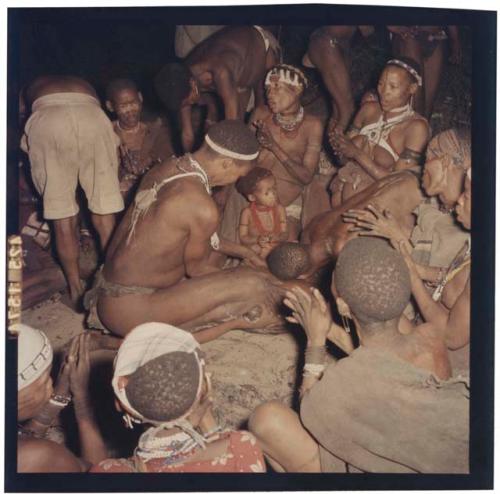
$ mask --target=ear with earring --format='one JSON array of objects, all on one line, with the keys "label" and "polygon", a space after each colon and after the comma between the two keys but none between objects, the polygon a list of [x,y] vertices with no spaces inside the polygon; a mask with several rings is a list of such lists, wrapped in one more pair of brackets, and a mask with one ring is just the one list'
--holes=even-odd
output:
[{"label": "ear with earring", "polygon": [[337,306],[342,322],[342,324],[346,333],[351,333],[350,321],[351,317],[349,308],[343,299],[339,298],[337,298]]}]

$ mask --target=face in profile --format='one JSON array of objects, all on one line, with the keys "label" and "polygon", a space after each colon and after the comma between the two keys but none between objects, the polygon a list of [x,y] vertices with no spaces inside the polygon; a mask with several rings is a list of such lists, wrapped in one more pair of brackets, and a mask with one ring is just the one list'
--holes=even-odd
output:
[{"label": "face in profile", "polygon": [[50,372],[51,368],[49,367],[46,371],[33,382],[18,392],[18,421],[23,421],[36,416],[51,397],[53,390],[52,380],[50,376]]},{"label": "face in profile", "polygon": [[124,90],[117,91],[113,99],[113,108],[117,115],[120,125],[125,128],[132,128],[137,126],[140,120],[142,109],[142,97],[140,93],[131,89],[122,89]]},{"label": "face in profile", "polygon": [[255,162],[255,160],[249,161],[238,160],[238,161],[230,159],[231,160],[225,160],[224,173],[223,177],[215,184],[212,185],[227,185],[235,183],[239,178],[245,176],[252,168]]},{"label": "face in profile", "polygon": [[282,113],[292,110],[299,100],[301,92],[299,88],[282,82],[272,82],[266,86],[266,91],[267,103],[273,114]]},{"label": "face in profile", "polygon": [[456,211],[458,221],[469,231],[471,227],[471,182],[470,177],[466,176],[464,184],[464,189],[457,202]]},{"label": "face in profile", "polygon": [[262,179],[257,183],[256,188],[253,193],[249,195],[249,200],[254,200],[257,204],[269,207],[273,207],[277,204],[278,200],[277,188],[276,181],[275,177],[271,176]]},{"label": "face in profile", "polygon": [[413,83],[407,71],[400,67],[388,65],[383,71],[378,82],[377,90],[381,107],[385,113],[405,105],[409,102],[411,96],[416,90],[417,85]]},{"label": "face in profile", "polygon": [[440,158],[434,158],[434,159],[427,161],[424,166],[422,178],[422,186],[426,194],[430,197],[437,195],[442,189],[445,178],[445,174],[442,159]]}]

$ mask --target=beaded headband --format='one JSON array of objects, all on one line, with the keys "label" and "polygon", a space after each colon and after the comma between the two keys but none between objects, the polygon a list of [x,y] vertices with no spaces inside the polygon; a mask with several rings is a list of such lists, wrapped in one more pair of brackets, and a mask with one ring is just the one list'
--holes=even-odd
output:
[{"label": "beaded headband", "polygon": [[278,82],[288,84],[293,86],[300,87],[304,88],[308,86],[308,81],[306,77],[302,71],[296,67],[291,65],[284,64],[280,64],[271,69],[267,74],[265,81],[265,85],[268,85],[274,82]]},{"label": "beaded headband", "polygon": [[211,148],[218,153],[225,156],[235,159],[249,161],[253,160],[258,157],[259,151],[255,153],[251,154],[243,154],[231,151],[217,144],[206,134],[205,137],[205,141],[209,146]]},{"label": "beaded headband", "polygon": [[400,67],[404,69],[408,72],[416,79],[418,86],[422,86],[422,78],[414,68],[402,61],[397,59],[391,59],[385,64],[388,65],[395,65]]}]

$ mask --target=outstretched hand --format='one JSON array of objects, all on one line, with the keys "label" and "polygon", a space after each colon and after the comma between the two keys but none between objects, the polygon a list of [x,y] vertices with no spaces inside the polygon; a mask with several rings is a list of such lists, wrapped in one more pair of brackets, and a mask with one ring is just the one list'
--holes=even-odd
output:
[{"label": "outstretched hand", "polygon": [[327,334],[329,333],[332,321],[329,308],[319,290],[313,288],[308,292],[299,287],[295,287],[286,292],[286,297],[283,303],[292,310],[292,315],[285,318],[290,322],[299,324],[303,327],[308,339],[309,344],[313,346],[324,346]]},{"label": "outstretched hand", "polygon": [[344,223],[353,223],[354,227],[350,228],[348,232],[357,232],[361,236],[374,236],[389,239],[392,245],[395,249],[399,250],[399,241],[407,240],[399,224],[390,211],[386,209],[382,212],[370,204],[363,210],[351,209],[342,214]]}]

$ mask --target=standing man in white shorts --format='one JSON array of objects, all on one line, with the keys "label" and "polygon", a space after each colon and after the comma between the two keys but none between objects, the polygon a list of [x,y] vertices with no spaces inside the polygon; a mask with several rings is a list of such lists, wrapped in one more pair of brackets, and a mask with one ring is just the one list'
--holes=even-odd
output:
[{"label": "standing man in white shorts", "polygon": [[76,307],[84,291],[78,266],[79,246],[77,231],[79,206],[76,200],[76,190],[79,183],[83,187],[91,214],[92,222],[98,234],[101,250],[105,250],[115,225],[115,214],[123,209],[123,200],[119,190],[118,171],[118,138],[114,132],[110,121],[102,110],[95,91],[91,85],[82,79],[70,76],[42,76],[34,81],[25,91],[26,104],[31,106],[32,113],[25,126],[21,148],[29,154],[33,182],[43,199],[44,219],[53,221],[57,253],[66,277],[72,302]]}]

